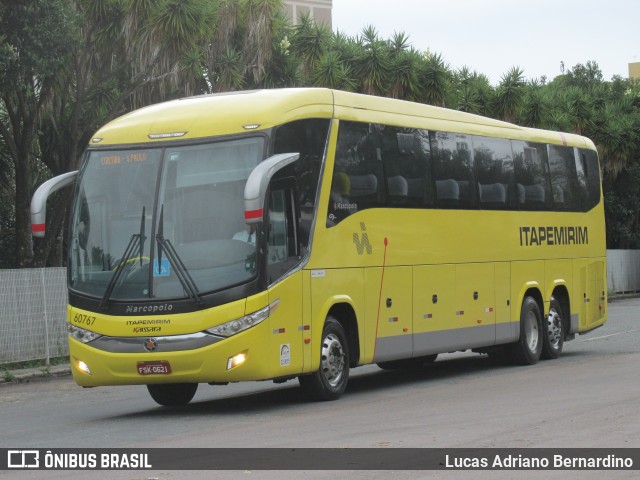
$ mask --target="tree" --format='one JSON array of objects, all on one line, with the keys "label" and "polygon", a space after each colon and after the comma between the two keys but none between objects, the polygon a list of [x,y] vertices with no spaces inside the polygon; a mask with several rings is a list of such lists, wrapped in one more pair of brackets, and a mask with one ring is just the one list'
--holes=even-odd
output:
[{"label": "tree", "polygon": [[561,107],[566,113],[570,119],[572,127],[572,131],[577,134],[581,135],[589,125],[593,116],[590,94],[583,89],[575,86],[572,86],[565,89],[562,96]]},{"label": "tree", "polygon": [[492,100],[494,92],[486,76],[470,70],[466,65],[453,74],[452,79],[452,88],[449,94],[451,97],[447,102],[448,105],[458,110],[478,114],[485,115],[489,114],[491,110]]},{"label": "tree", "polygon": [[427,104],[444,107],[445,105],[445,100],[448,96],[452,75],[448,65],[441,54],[433,54],[429,52],[424,52],[424,61],[418,74],[421,93],[420,92],[419,100]]},{"label": "tree", "polygon": [[548,123],[549,111],[552,109],[549,103],[547,90],[537,83],[531,83],[526,87],[518,117],[518,123],[527,126],[537,128],[543,128]]},{"label": "tree", "polygon": [[295,26],[291,41],[291,51],[293,55],[297,57],[300,62],[300,72],[303,82],[308,82],[312,77],[317,66],[327,51],[331,41],[331,32],[325,25],[316,25],[309,13],[305,13],[298,18],[299,23]]},{"label": "tree", "polygon": [[503,75],[501,81],[496,90],[494,100],[494,110],[497,117],[509,122],[515,122],[516,116],[524,96],[525,83],[523,70],[518,67],[512,67],[507,73]]},{"label": "tree", "polygon": [[361,92],[370,95],[385,95],[390,81],[391,63],[389,56],[389,51],[386,42],[380,39],[376,30],[373,26],[367,26],[363,31],[360,40],[361,49],[355,60],[355,67],[356,73],[361,83]]},{"label": "tree", "polygon": [[420,65],[423,60],[421,54],[410,46],[409,42],[409,38],[404,32],[395,33],[388,43],[390,66],[388,96],[401,99],[417,99],[419,95],[419,75]]},{"label": "tree", "polygon": [[3,5],[0,21],[0,29],[5,43],[0,51],[0,73],[1,109],[5,114],[0,117],[0,133],[12,165],[15,189],[15,266],[22,267],[30,265],[33,257],[31,237],[29,208],[33,186],[30,182],[30,173],[39,160],[37,142],[38,129],[59,77],[63,72],[77,38],[76,31],[76,15],[69,0],[26,0],[19,2],[8,2]]}]

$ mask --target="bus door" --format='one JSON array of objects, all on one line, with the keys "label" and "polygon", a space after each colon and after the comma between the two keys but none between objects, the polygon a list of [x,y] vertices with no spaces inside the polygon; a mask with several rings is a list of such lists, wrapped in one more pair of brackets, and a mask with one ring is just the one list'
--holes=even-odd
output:
[{"label": "bus door", "polygon": [[303,274],[301,270],[292,271],[300,260],[297,234],[295,184],[291,182],[274,181],[269,197],[268,221],[266,225],[267,245],[267,269],[268,281],[271,286],[268,291],[271,310],[269,321],[268,343],[270,347],[267,361],[279,369],[273,377],[284,376],[301,372],[303,367],[303,336],[304,332],[302,304],[303,300]]},{"label": "bus door", "polygon": [[413,317],[414,345],[413,356],[417,357],[437,353],[456,345],[448,331],[450,327],[450,313],[453,309],[455,292],[455,265],[429,265],[414,267],[413,298]]}]

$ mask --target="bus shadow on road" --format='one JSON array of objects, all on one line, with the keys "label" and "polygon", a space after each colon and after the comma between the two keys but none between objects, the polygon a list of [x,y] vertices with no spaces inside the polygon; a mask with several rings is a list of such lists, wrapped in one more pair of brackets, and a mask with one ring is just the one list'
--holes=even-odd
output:
[{"label": "bus shadow on road", "polygon": [[[199,385],[206,395],[212,394],[215,388],[222,397],[212,398],[195,398],[190,404],[180,407],[153,407],[147,410],[118,416],[119,419],[130,417],[140,418],[142,416],[152,418],[180,416],[221,415],[232,415],[240,413],[264,413],[272,410],[276,411],[284,408],[306,408],[315,402],[308,399],[300,387],[298,381],[294,379],[282,385],[275,386],[269,382],[264,382],[265,390],[241,392],[234,395],[224,391],[228,386],[217,386]],[[336,402],[348,401],[350,396],[377,392],[412,383],[431,383],[440,379],[471,375],[476,372],[499,367],[486,357],[475,356],[461,359],[453,359],[441,361],[415,369],[382,370],[372,366],[368,366],[352,369],[352,375],[343,398]],[[254,382],[247,385],[259,386],[261,382]],[[207,394],[207,388],[213,389]],[[320,403],[327,405],[334,402]]]},{"label": "bus shadow on road", "polygon": [[407,368],[401,368],[390,370],[380,370],[351,378],[346,394],[357,394],[384,390],[404,385],[421,383],[426,384],[447,380],[457,379],[467,376],[474,376],[481,372],[486,372],[492,370],[508,369],[513,367],[502,364],[483,355],[477,355],[454,358],[440,359],[434,363],[425,365]]},{"label": "bus shadow on road", "polygon": [[[389,370],[384,370],[369,366],[353,369],[349,384],[343,398],[336,402],[347,402],[354,396],[369,395],[408,385],[423,385],[427,387],[433,387],[468,377],[475,377],[490,373],[499,373],[510,374],[517,370],[531,368],[551,368],[555,362],[543,361],[534,366],[518,366],[508,365],[489,358],[485,355],[463,355],[440,359],[434,363],[418,367]],[[208,387],[216,390],[225,397],[209,398],[197,398],[190,404],[183,407],[155,407],[145,411],[123,415],[118,418],[146,416],[152,418],[160,417],[214,415],[226,416],[241,413],[261,413],[280,410],[284,407],[290,409],[306,409],[312,402],[306,398],[296,379],[277,386],[265,382],[265,390],[233,393],[224,391],[224,386],[209,387],[205,385],[200,386],[205,392]],[[582,352],[567,352],[567,357],[582,357]],[[323,404],[328,405],[333,402]]]}]

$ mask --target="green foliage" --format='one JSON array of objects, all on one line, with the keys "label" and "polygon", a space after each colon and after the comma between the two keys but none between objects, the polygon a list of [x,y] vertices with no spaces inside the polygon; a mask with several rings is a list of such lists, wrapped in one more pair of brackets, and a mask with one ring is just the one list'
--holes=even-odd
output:
[{"label": "green foliage", "polygon": [[419,73],[419,81],[421,89],[420,100],[430,105],[445,106],[445,100],[451,84],[452,74],[448,65],[441,54],[434,54],[426,53],[424,62],[421,66]]},{"label": "green foliage", "polygon": [[73,29],[75,18],[71,13],[71,0],[23,0],[19,2],[6,2],[3,6],[2,15],[0,19],[0,29],[3,39],[3,45],[0,51],[0,85],[4,93],[20,88],[23,84],[30,85],[34,79],[39,85],[56,74],[65,63],[75,42],[79,40]]},{"label": "green foliage", "polygon": [[605,176],[604,188],[605,194],[605,207],[607,234],[607,245],[611,248],[625,249],[630,248],[640,248],[640,165],[636,162],[624,170],[626,174],[614,176],[610,175]]},{"label": "green foliage", "polygon": [[[596,143],[604,169],[608,243],[610,247],[630,246],[640,248],[638,225],[640,170],[640,84],[617,76],[606,82],[596,62],[577,65],[551,80],[527,80],[521,67],[510,68],[495,86],[485,76],[466,67],[453,71],[442,54],[415,50],[405,32],[396,32],[388,39],[381,38],[374,26],[367,26],[354,38],[315,23],[308,14],[302,15],[292,27],[285,18],[281,0],[25,0],[0,4],[0,267],[28,265],[29,248],[28,201],[35,185],[49,175],[76,169],[83,150],[95,130],[110,119],[135,108],[181,96],[243,89],[300,86],[318,86],[411,100],[497,118],[526,126],[578,133],[589,137]],[[53,253],[59,250],[66,213],[65,195],[52,198],[49,232],[53,230],[53,238],[35,244],[33,264],[60,263]],[[9,121],[18,114],[19,122]]]},{"label": "green foliage", "polygon": [[518,67],[512,67],[507,73],[503,75],[501,81],[496,90],[494,98],[494,110],[497,117],[509,122],[515,122],[515,119],[525,94],[525,82],[524,73],[522,69]]},{"label": "green foliage", "polygon": [[391,64],[389,48],[387,43],[380,39],[377,32],[373,26],[368,26],[363,31],[360,41],[361,48],[358,57],[356,57],[356,74],[360,78],[362,93],[373,95],[384,95],[387,90],[392,65]]}]

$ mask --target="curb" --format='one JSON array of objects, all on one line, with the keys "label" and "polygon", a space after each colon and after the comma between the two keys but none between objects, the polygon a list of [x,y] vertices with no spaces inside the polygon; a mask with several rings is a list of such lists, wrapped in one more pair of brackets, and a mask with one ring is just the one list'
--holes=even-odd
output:
[{"label": "curb", "polygon": [[13,370],[7,370],[10,379],[8,381],[7,376],[1,375],[0,378],[0,384],[27,383],[32,379],[54,377],[59,377],[71,375],[71,369],[69,364],[60,364],[62,365],[47,366],[11,371]]}]

